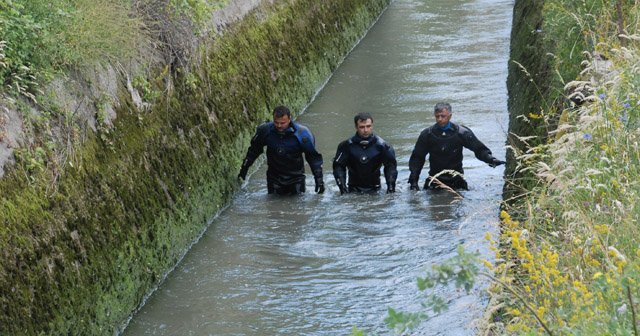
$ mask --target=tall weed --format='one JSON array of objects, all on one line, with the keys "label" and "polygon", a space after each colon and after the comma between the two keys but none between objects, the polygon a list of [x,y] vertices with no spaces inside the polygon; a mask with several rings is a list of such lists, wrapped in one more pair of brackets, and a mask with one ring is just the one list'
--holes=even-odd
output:
[{"label": "tall weed", "polygon": [[22,94],[26,91],[36,95],[35,84],[46,82],[55,74],[70,68],[111,61],[127,59],[134,56],[140,44],[146,42],[142,21],[134,16],[131,10],[130,1],[124,0],[111,1],[101,0],[19,0],[8,1],[3,0],[0,4],[0,41],[4,41],[4,66],[0,67],[0,81],[5,85],[3,89]]},{"label": "tall weed", "polygon": [[[561,26],[573,21],[576,34],[585,42],[583,50],[577,49],[570,43],[560,47],[558,63],[580,54],[583,68],[579,76],[568,78],[561,89],[569,95],[578,94],[584,96],[583,105],[573,105],[564,110],[562,121],[551,142],[530,149],[528,153],[537,153],[533,161],[531,155],[520,155],[520,167],[533,172],[540,182],[522,202],[502,213],[503,225],[496,257],[501,261],[494,270],[496,276],[518,290],[518,294],[537,314],[527,313],[522,300],[507,296],[502,315],[507,332],[517,334],[578,334],[637,335],[640,294],[640,225],[640,207],[637,201],[640,196],[640,57],[637,16],[640,9],[637,3],[623,2],[626,16],[620,17],[616,11],[616,1],[549,1],[546,8],[549,12],[547,27]],[[623,25],[626,37],[619,37],[619,22]]]}]

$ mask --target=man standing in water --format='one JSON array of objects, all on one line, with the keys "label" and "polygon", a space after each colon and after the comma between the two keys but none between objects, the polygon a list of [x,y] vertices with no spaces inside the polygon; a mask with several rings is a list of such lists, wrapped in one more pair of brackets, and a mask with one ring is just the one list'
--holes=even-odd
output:
[{"label": "man standing in water", "polygon": [[[359,113],[354,118],[356,134],[352,137],[340,143],[333,161],[333,173],[341,194],[354,191],[359,192],[374,192],[380,190],[380,167],[384,164],[384,172],[387,188],[387,193],[394,193],[397,176],[397,164],[393,148],[381,138],[373,133],[373,119],[369,113]],[[348,185],[347,182],[347,169],[348,171]]]},{"label": "man standing in water", "polygon": [[277,106],[273,112],[273,121],[265,123],[257,127],[256,133],[252,139],[238,176],[240,179],[244,180],[249,168],[263,151],[265,145],[267,149],[267,186],[269,194],[288,195],[297,195],[305,192],[305,181],[303,152],[315,179],[315,191],[321,195],[325,189],[323,180],[322,165],[323,161],[322,156],[315,148],[315,139],[308,128],[292,121],[289,109],[284,106]]},{"label": "man standing in water", "polygon": [[455,124],[450,121],[452,114],[452,109],[450,103],[437,103],[434,109],[436,124],[423,130],[419,136],[410,158],[409,163],[410,174],[409,181],[411,190],[420,190],[418,184],[420,173],[424,165],[426,155],[429,154],[429,176],[425,182],[424,188],[438,188],[442,187],[436,180],[453,189],[468,189],[467,183],[462,176],[463,172],[462,159],[463,161],[462,148],[466,147],[475,153],[475,157],[493,167],[506,163],[493,157],[491,152],[483,143],[479,141],[470,129],[464,126]]}]

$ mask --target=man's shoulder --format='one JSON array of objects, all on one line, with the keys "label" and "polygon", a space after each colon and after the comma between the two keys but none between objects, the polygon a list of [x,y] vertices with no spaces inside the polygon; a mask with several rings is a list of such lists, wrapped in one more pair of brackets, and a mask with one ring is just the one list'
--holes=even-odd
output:
[{"label": "man's shoulder", "polygon": [[[312,149],[315,145],[315,139],[313,135],[307,126],[294,122],[290,123],[293,127],[294,131],[292,135],[307,149]],[[306,147],[310,145],[312,147]]]},{"label": "man's shoulder", "polygon": [[420,136],[428,136],[430,134],[434,133],[434,130],[437,125],[438,124],[434,124],[426,128],[421,131]]},{"label": "man's shoulder", "polygon": [[256,130],[254,138],[263,138],[267,137],[274,128],[273,126],[273,122],[264,122],[256,127]]},{"label": "man's shoulder", "polygon": [[307,138],[312,138],[314,137],[310,129],[305,125],[295,122],[290,123],[292,124],[294,130],[294,134],[301,139],[306,137]]},{"label": "man's shoulder", "polygon": [[297,123],[292,121],[291,124],[293,127],[294,133],[299,136],[306,136],[313,137],[313,133],[311,133],[311,130],[305,125]]},{"label": "man's shoulder", "polygon": [[372,135],[375,137],[376,144],[381,147],[387,148],[391,147],[384,139],[376,134]]},{"label": "man's shoulder", "polygon": [[267,131],[271,129],[273,124],[273,122],[271,121],[265,121],[265,122],[257,126],[257,130],[260,131]]},{"label": "man's shoulder", "polygon": [[303,124],[301,124],[297,122],[292,121],[291,124],[297,132],[310,132],[310,128]]},{"label": "man's shoulder", "polygon": [[454,124],[454,125],[456,128],[458,133],[463,135],[468,134],[473,134],[473,133],[470,128],[464,125],[458,124]]},{"label": "man's shoulder", "polygon": [[348,138],[339,142],[337,148],[339,149],[343,149],[343,150],[354,145],[355,144],[354,137],[355,136],[352,136]]}]

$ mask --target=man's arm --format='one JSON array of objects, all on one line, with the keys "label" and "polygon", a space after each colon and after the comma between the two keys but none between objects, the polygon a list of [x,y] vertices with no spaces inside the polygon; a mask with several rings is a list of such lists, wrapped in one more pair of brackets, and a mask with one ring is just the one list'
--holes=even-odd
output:
[{"label": "man's arm", "polygon": [[349,152],[348,145],[347,141],[344,141],[339,144],[337,149],[336,154],[333,160],[333,173],[336,183],[339,188],[341,194],[347,193],[348,191],[346,184],[346,170],[347,164],[349,157]]},{"label": "man's arm", "polygon": [[505,163],[505,162],[495,158],[492,154],[491,150],[482,143],[474,134],[470,129],[464,126],[458,126],[461,127],[459,131],[463,140],[463,146],[473,151],[477,159],[478,159],[490,165],[488,166],[495,167]]},{"label": "man's arm", "polygon": [[296,124],[296,127],[298,127],[296,136],[297,136],[304,152],[305,158],[311,169],[315,182],[315,190],[318,194],[322,194],[325,190],[322,171],[323,157],[315,148],[315,138],[309,129],[302,125]]},{"label": "man's arm", "polygon": [[385,143],[383,152],[384,158],[383,162],[384,168],[384,174],[387,186],[387,193],[394,193],[396,184],[397,176],[397,162],[394,149],[389,145]]},{"label": "man's arm", "polygon": [[426,156],[429,154],[428,146],[428,142],[429,129],[425,129],[418,138],[415,146],[410,157],[409,164],[410,173],[409,182],[411,190],[420,190],[418,184],[419,178],[421,171],[424,166]]},{"label": "man's arm", "polygon": [[238,177],[243,180],[245,179],[249,168],[262,153],[265,145],[265,140],[269,130],[268,122],[257,127],[256,132],[251,141],[244,160],[243,161]]}]

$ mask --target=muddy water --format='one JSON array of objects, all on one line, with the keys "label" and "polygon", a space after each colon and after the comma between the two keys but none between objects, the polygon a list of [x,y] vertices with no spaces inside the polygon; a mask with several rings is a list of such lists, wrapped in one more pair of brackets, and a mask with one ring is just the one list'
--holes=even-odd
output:
[{"label": "muddy water", "polygon": [[[420,299],[415,281],[431,263],[442,261],[454,255],[458,244],[490,256],[484,232],[497,232],[497,217],[502,185],[502,168],[491,169],[466,150],[464,165],[470,190],[461,192],[461,197],[445,192],[413,192],[408,189],[408,160],[419,131],[433,123],[433,105],[439,101],[449,101],[453,106],[453,121],[467,125],[500,158],[504,158],[507,122],[505,82],[513,0],[395,0],[367,35],[343,63],[298,121],[309,126],[316,136],[318,148],[325,158],[325,179],[328,189],[323,196],[310,192],[300,197],[279,198],[267,195],[264,164],[255,171],[227,209],[214,219],[209,229],[160,288],[131,320],[124,335],[347,335],[354,325],[373,334],[390,334],[383,321],[388,307],[413,311],[420,309]],[[398,193],[391,195],[340,195],[331,175],[331,164],[338,142],[354,133],[352,116],[361,110],[373,113],[375,132],[396,148],[399,172]],[[412,335],[470,335],[474,333],[474,320],[481,316],[487,301],[481,284],[469,294],[450,288],[437,289],[449,302],[450,310],[424,322]],[[307,189],[313,191],[313,182],[308,177]]]}]

